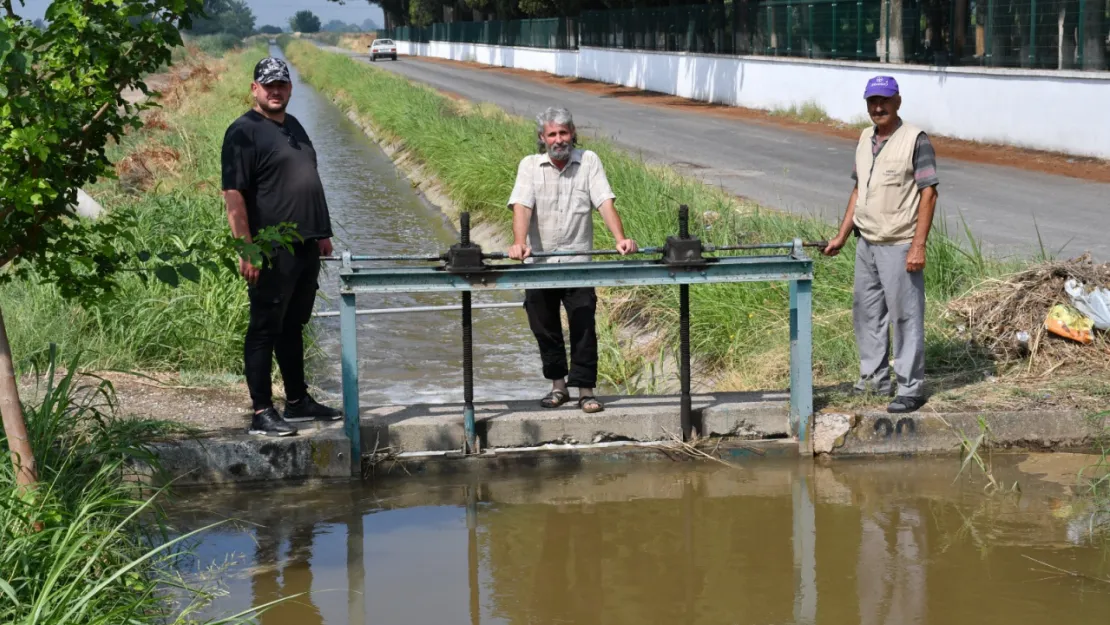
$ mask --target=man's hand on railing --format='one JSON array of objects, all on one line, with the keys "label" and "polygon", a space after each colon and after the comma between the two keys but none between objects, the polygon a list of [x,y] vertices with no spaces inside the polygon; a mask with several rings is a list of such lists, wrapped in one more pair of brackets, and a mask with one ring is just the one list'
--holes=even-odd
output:
[{"label": "man's hand on railing", "polygon": [[523,260],[527,258],[531,255],[531,248],[524,244],[513,244],[508,251],[509,258],[515,260]]}]

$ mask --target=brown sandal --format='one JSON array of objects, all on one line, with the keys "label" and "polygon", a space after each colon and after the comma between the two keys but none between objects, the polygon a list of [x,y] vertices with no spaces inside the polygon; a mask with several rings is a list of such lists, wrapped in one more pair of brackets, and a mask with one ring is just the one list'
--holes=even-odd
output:
[{"label": "brown sandal", "polygon": [[555,408],[560,406],[569,400],[569,395],[567,392],[559,390],[553,390],[542,398],[540,403],[543,408]]},{"label": "brown sandal", "polygon": [[586,413],[596,413],[604,410],[603,404],[594,396],[586,396],[578,398],[578,407]]}]

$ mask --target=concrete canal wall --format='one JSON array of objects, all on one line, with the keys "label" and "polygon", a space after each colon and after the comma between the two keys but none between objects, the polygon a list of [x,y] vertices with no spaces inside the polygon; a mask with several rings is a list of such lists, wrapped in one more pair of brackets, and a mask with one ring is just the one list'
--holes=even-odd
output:
[{"label": "concrete canal wall", "polygon": [[[361,421],[363,474],[369,476],[511,471],[515,467],[543,465],[572,468],[592,463],[692,460],[694,453],[676,440],[681,431],[678,396],[605,397],[606,411],[587,415],[570,403],[556,410],[539,408],[534,401],[477,403],[478,431],[483,454],[463,458],[462,453],[462,404],[365,407]],[[719,393],[693,396],[695,422],[702,422],[708,443],[701,448],[730,461],[746,462],[775,457],[800,457],[815,453],[835,457],[930,455],[960,454],[962,440],[974,440],[981,435],[980,416],[989,429],[985,444],[996,450],[1013,449],[1047,451],[1090,447],[1097,430],[1078,412],[917,413],[898,416],[881,412],[853,414],[818,414],[813,421],[811,442],[800,446],[789,430],[786,393]],[[308,423],[297,437],[277,439],[236,435],[161,444],[157,449],[169,478],[177,478],[179,485],[235,484],[259,481],[350,478],[350,446],[340,423],[317,426]]]},{"label": "concrete canal wall", "polygon": [[1110,124],[1091,124],[1089,120],[1104,119],[1110,106],[1110,72],[1050,71],[994,68],[954,68],[749,56],[731,56],[582,47],[578,50],[553,50],[432,41],[424,44],[398,42],[400,53],[536,71],[615,84],[707,102],[769,110],[815,103],[834,119],[850,124],[866,117],[862,101],[863,84],[874,74],[894,75],[904,93],[903,115],[929,132],[955,138],[1110,159]]}]

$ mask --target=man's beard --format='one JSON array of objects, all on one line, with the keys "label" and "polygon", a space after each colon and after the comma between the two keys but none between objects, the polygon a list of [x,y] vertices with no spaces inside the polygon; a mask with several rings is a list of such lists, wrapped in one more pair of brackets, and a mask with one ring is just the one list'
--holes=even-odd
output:
[{"label": "man's beard", "polygon": [[288,104],[288,100],[283,101],[280,105],[271,105],[268,98],[256,99],[256,101],[261,109],[269,113],[280,113],[286,110]]},{"label": "man's beard", "polygon": [[550,144],[547,147],[547,153],[550,159],[558,161],[564,161],[570,158],[573,147],[571,142]]}]

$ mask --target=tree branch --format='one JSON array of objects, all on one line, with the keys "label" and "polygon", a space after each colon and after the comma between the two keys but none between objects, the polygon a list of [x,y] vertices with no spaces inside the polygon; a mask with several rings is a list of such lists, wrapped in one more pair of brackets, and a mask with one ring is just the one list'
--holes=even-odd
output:
[{"label": "tree branch", "polygon": [[11,0],[2,0],[2,3],[5,10],[8,18],[17,20],[20,19],[18,15],[15,14],[12,7]]},{"label": "tree branch", "polygon": [[89,128],[97,119],[101,117],[111,103],[110,101],[104,103],[98,110],[94,115],[92,119],[81,128],[81,132],[86,132]]}]

